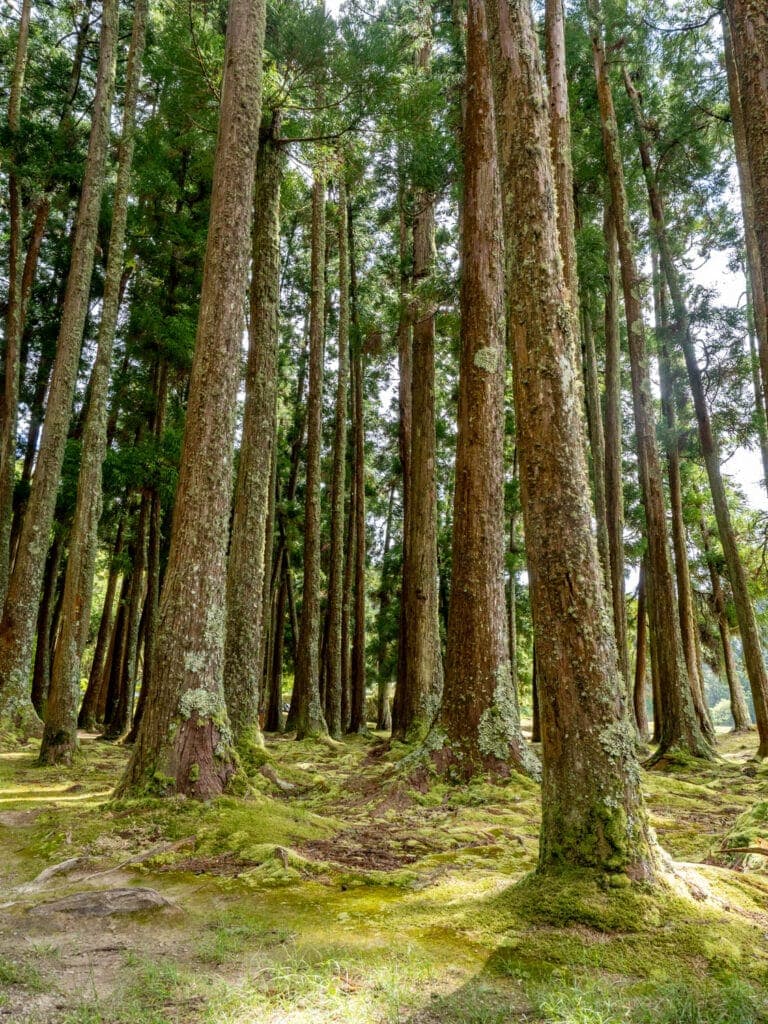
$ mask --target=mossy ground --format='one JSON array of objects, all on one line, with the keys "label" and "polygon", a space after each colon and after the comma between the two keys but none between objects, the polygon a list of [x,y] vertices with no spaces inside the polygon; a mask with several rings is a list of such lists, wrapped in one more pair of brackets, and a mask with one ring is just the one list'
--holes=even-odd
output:
[{"label": "mossy ground", "polygon": [[[534,1021],[567,1024],[744,1024],[768,1021],[768,876],[756,862],[748,872],[720,850],[737,836],[768,834],[767,769],[747,762],[755,738],[723,736],[721,761],[710,765],[680,764],[644,776],[653,823],[665,848],[677,860],[697,864],[687,872],[699,899],[612,887],[600,876],[567,875],[543,880],[529,874],[537,861],[538,786],[525,778],[457,787],[397,770],[404,749],[387,751],[376,739],[351,738],[341,749],[267,736],[267,765],[254,764],[253,791],[247,798],[227,797],[208,805],[177,799],[110,802],[111,789],[128,755],[123,748],[88,740],[72,769],[38,768],[30,750],[0,754],[0,989],[0,1018],[20,1024],[336,1024],[496,1024]],[[172,902],[165,911],[115,918],[28,915],[30,906],[79,890],[135,884],[153,886]],[[21,888],[48,866],[81,857],[73,871],[52,877],[34,892]]]}]

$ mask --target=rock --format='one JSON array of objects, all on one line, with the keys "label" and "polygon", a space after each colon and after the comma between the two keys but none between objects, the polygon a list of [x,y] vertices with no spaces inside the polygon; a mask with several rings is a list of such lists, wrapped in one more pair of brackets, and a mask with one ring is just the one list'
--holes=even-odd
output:
[{"label": "rock", "polygon": [[138,887],[80,892],[54,901],[40,904],[30,909],[30,913],[36,915],[48,915],[58,913],[72,913],[81,915],[106,916],[158,909],[171,904],[155,889]]}]

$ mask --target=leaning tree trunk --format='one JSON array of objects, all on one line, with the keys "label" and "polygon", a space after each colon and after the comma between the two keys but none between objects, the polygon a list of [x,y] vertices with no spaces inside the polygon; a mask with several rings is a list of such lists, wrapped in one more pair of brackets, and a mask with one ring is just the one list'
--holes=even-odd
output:
[{"label": "leaning tree trunk", "polygon": [[616,649],[596,543],[592,531],[585,448],[586,434],[570,329],[570,297],[563,277],[552,198],[554,185],[549,147],[543,75],[529,0],[489,0],[488,11],[506,243],[508,334],[512,348],[522,501],[534,622],[543,749],[543,783],[539,870],[596,869],[651,880],[658,870],[642,798],[625,688],[619,676]]},{"label": "leaning tree trunk", "polygon": [[439,717],[426,743],[439,770],[466,780],[480,772],[506,773],[513,768],[536,777],[539,773],[538,761],[522,736],[515,683],[510,664],[504,584],[504,454],[506,358],[504,324],[503,246],[498,227],[501,221],[501,201],[485,8],[482,0],[468,0],[466,86],[472,101],[467,105],[463,134],[463,212],[461,246],[461,343],[452,545],[452,583],[447,639],[445,683]]},{"label": "leaning tree trunk", "polygon": [[[326,718],[330,735],[339,739],[342,733],[341,706],[342,648],[341,631],[344,570],[345,563],[344,524],[347,448],[347,408],[349,376],[349,263],[346,189],[342,164],[338,185],[338,253],[339,315],[338,338],[338,370],[336,394],[330,516],[331,520],[330,555],[327,620],[328,626],[327,651]],[[352,558],[351,550],[346,557]]]},{"label": "leaning tree trunk", "polygon": [[170,551],[161,601],[154,661],[155,693],[144,714],[129,765],[117,791],[123,794],[150,789],[207,798],[220,794],[237,768],[223,690],[226,600],[226,553],[232,493],[232,464],[243,317],[249,257],[249,241],[261,103],[262,58],[265,24],[265,0],[231,0],[229,7],[220,116],[212,189],[211,210],[199,315]]},{"label": "leaning tree trunk", "polygon": [[[743,123],[744,155],[737,150],[743,202],[752,208],[748,217],[745,209],[745,228],[748,233],[753,225],[760,274],[753,278],[755,289],[762,291],[762,301],[758,298],[755,304],[756,320],[760,320],[757,334],[768,340],[768,7],[760,0],[725,0],[725,7],[730,33],[726,32],[726,46],[731,45],[735,73],[728,74],[732,106],[738,109],[734,122],[734,136]],[[763,384],[768,405],[768,349],[761,354],[764,373]],[[733,103],[736,84],[740,103]]]},{"label": "leaning tree trunk", "polygon": [[641,495],[645,518],[648,553],[649,620],[657,655],[663,708],[661,741],[655,757],[659,758],[669,751],[680,748],[693,756],[712,757],[712,748],[700,728],[693,705],[682,648],[674,583],[669,552],[661,466],[656,441],[655,423],[641,299],[642,282],[636,264],[616,118],[603,41],[599,0],[587,0],[605,154],[616,228],[627,325]]},{"label": "leaning tree trunk", "polygon": [[262,629],[262,601],[264,593],[265,547],[273,451],[276,442],[277,406],[280,209],[280,191],[283,157],[275,142],[275,120],[263,133],[256,166],[249,331],[249,347],[245,386],[245,405],[227,574],[227,612],[224,675],[224,691],[235,744],[243,749],[263,743],[259,726],[259,651]]},{"label": "leaning tree trunk", "polygon": [[296,729],[296,739],[321,736],[328,732],[321,704],[319,684],[321,517],[321,469],[323,380],[325,313],[325,269],[326,225],[325,208],[326,178],[322,153],[315,168],[312,201],[309,387],[307,403],[307,437],[302,601],[294,685],[295,714],[289,716],[290,725]]},{"label": "leaning tree trunk", "polygon": [[3,390],[0,396],[0,607],[4,605],[10,573],[10,540],[11,514],[15,475],[16,424],[19,393],[20,353],[23,324],[22,301],[22,281],[24,262],[22,250],[23,234],[23,204],[20,172],[22,155],[19,143],[21,100],[27,60],[30,20],[32,5],[31,0],[23,0],[20,15],[15,57],[9,92],[7,130],[11,153],[8,175],[9,262],[8,271],[8,289],[3,358]]},{"label": "leaning tree trunk", "polygon": [[44,764],[70,763],[77,746],[77,721],[80,696],[80,665],[90,623],[94,573],[98,541],[98,526],[102,509],[102,467],[106,453],[107,406],[113,346],[118,319],[120,290],[124,264],[124,247],[135,137],[135,115],[145,41],[149,0],[135,0],[132,35],[128,58],[121,139],[118,151],[118,164],[97,352],[90,380],[88,407],[83,435],[76,501],[65,576],[60,634],[55,649],[40,757]]},{"label": "leaning tree trunk", "polygon": [[675,333],[684,355],[696,416],[700,446],[708,477],[718,529],[730,580],[742,643],[745,665],[752,693],[759,738],[757,757],[768,758],[768,680],[756,618],[743,564],[739,553],[722,476],[718,440],[714,432],[707,404],[703,380],[697,359],[681,277],[673,257],[666,229],[662,198],[650,158],[650,150],[643,126],[638,95],[625,69],[625,84],[632,103],[643,169],[647,186],[654,234],[658,246],[661,265],[670,292],[676,322]]},{"label": "leaning tree trunk", "polygon": [[17,553],[0,624],[0,714],[22,733],[39,732],[39,722],[30,701],[29,673],[36,614],[67,438],[84,326],[87,313],[107,155],[118,37],[118,0],[104,0],[98,66],[90,136],[52,377],[48,394],[46,414],[30,495],[20,534]]}]

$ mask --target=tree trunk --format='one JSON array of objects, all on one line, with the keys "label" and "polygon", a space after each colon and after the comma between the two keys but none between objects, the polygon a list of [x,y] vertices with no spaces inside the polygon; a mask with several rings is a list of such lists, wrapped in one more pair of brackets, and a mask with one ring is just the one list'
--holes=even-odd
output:
[{"label": "tree trunk", "polygon": [[718,568],[713,557],[707,525],[702,521],[701,526],[702,544],[709,571],[712,588],[713,603],[723,650],[724,667],[729,693],[735,732],[745,732],[751,729],[750,715],[735,665],[730,636],[726,602]]},{"label": "tree trunk", "polygon": [[316,737],[327,733],[319,692],[321,501],[320,494],[321,472],[323,371],[324,355],[326,218],[325,213],[326,183],[325,172],[320,162],[315,166],[312,203],[309,387],[307,403],[307,438],[302,602],[295,670],[295,717],[289,714],[289,720],[296,731],[296,738]]},{"label": "tree trunk", "polygon": [[724,0],[728,24],[723,26],[726,49],[726,67],[730,62],[729,83],[734,135],[739,170],[748,254],[752,276],[758,337],[766,342],[760,352],[766,401],[768,406],[768,9],[761,0]]},{"label": "tree trunk", "polygon": [[605,443],[595,342],[590,313],[585,303],[582,308],[583,371],[584,375],[588,434],[591,459],[597,546],[607,586],[610,591],[611,578],[605,479]]},{"label": "tree trunk", "polygon": [[636,265],[613,98],[607,70],[599,0],[589,0],[588,7],[605,154],[615,220],[627,324],[640,483],[648,546],[648,586],[652,596],[649,606],[649,621],[657,652],[663,710],[663,728],[657,758],[674,749],[681,749],[695,756],[712,757],[711,746],[701,731],[693,705],[683,653],[668,543],[661,466],[656,445],[656,433],[641,300],[641,281]]},{"label": "tree trunk", "polygon": [[392,526],[395,491],[395,481],[393,480],[390,487],[382,557],[377,624],[377,711],[376,730],[391,731],[390,684],[386,654],[386,625],[387,613],[391,602],[389,564],[389,557],[392,535]]},{"label": "tree trunk", "polygon": [[353,394],[355,503],[354,592],[354,629],[352,641],[351,699],[349,732],[364,732],[367,726],[365,710],[366,699],[366,564],[365,444],[364,389],[363,385],[364,365],[360,328],[358,320],[356,267],[353,223],[350,210],[348,218],[350,266],[350,299],[354,341],[352,363],[352,380]]},{"label": "tree trunk", "polygon": [[64,543],[60,531],[57,530],[47,556],[42,592],[42,597],[38,611],[36,631],[37,635],[33,670],[31,699],[37,713],[44,719],[46,704],[49,696],[51,672],[51,640],[57,587],[64,549]]},{"label": "tree trunk", "polygon": [[15,478],[16,423],[19,392],[20,351],[23,328],[22,298],[23,252],[23,206],[22,187],[20,178],[22,154],[19,142],[21,102],[27,59],[32,0],[23,0],[20,14],[15,57],[9,92],[7,128],[10,156],[8,172],[8,246],[9,254],[7,307],[3,356],[3,388],[0,404],[0,608],[4,603],[7,591],[10,568],[10,531],[12,502]]},{"label": "tree trunk", "polygon": [[98,66],[90,136],[56,354],[41,441],[27,509],[21,529],[17,554],[10,580],[0,628],[0,714],[22,733],[39,732],[39,722],[30,701],[29,674],[34,626],[67,437],[81,345],[88,304],[109,139],[109,124],[114,86],[118,31],[117,0],[103,0]]},{"label": "tree trunk", "polygon": [[651,880],[657,872],[653,844],[644,809],[625,690],[618,673],[616,649],[591,518],[586,460],[586,434],[571,335],[570,296],[563,277],[552,197],[554,191],[543,76],[529,0],[489,0],[488,10],[506,245],[508,332],[512,349],[522,500],[534,621],[543,748],[543,783],[539,870],[584,868],[626,873],[631,877]]},{"label": "tree trunk", "polygon": [[113,346],[118,318],[120,289],[124,264],[124,248],[135,137],[135,118],[148,16],[148,0],[136,0],[127,68],[121,139],[118,151],[118,164],[97,352],[91,376],[75,505],[64,584],[61,631],[55,652],[40,758],[43,764],[70,763],[77,747],[77,721],[80,696],[80,665],[90,623],[94,573],[98,542],[98,527],[102,509],[102,467],[106,453],[107,406]]},{"label": "tree trunk", "polygon": [[714,744],[715,734],[704,699],[703,682],[699,673],[696,637],[698,629],[693,603],[686,529],[684,519],[680,448],[680,437],[675,406],[675,384],[669,350],[669,329],[665,282],[659,278],[657,253],[654,246],[652,253],[654,281],[654,305],[655,309],[661,403],[666,432],[667,473],[670,499],[671,527],[677,588],[678,609],[681,637],[693,702],[702,731]]},{"label": "tree trunk", "polygon": [[263,744],[258,721],[259,693],[259,650],[262,628],[262,601],[264,593],[265,545],[273,451],[276,443],[277,407],[280,203],[283,157],[274,140],[278,124],[274,120],[262,137],[256,166],[248,356],[245,385],[245,405],[227,572],[227,611],[224,674],[224,690],[235,745],[244,749]]},{"label": "tree trunk", "polygon": [[638,96],[625,69],[625,84],[632,103],[642,162],[648,191],[653,230],[658,247],[661,265],[670,292],[675,318],[675,334],[683,352],[696,415],[700,446],[708,477],[718,529],[730,580],[743,648],[745,665],[753,697],[759,740],[757,758],[768,758],[768,681],[754,609],[749,592],[746,574],[739,554],[721,471],[718,440],[714,433],[707,405],[703,381],[697,359],[681,278],[673,257],[666,230],[663,203],[650,159],[650,153],[643,126]]},{"label": "tree trunk", "polygon": [[88,683],[78,716],[78,728],[93,732],[96,725],[96,713],[98,701],[111,634],[114,606],[114,598],[120,573],[118,560],[122,552],[123,521],[121,518],[110,563],[101,618],[92,660]]},{"label": "tree trunk", "polygon": [[338,246],[339,276],[338,376],[337,380],[330,516],[331,520],[330,559],[328,590],[327,686],[325,703],[327,724],[331,736],[338,738],[342,735],[341,714],[341,690],[342,658],[341,627],[345,555],[344,546],[344,520],[347,454],[347,408],[349,373],[349,261],[346,188],[343,165],[338,184]]},{"label": "tree trunk", "polygon": [[643,566],[641,565],[638,591],[635,666],[633,693],[633,703],[636,725],[641,739],[648,740],[649,731],[646,704],[647,650],[648,645],[647,636],[647,619],[645,573]]},{"label": "tree trunk", "polygon": [[[412,311],[411,409],[410,484],[407,496],[407,535],[405,539],[401,599],[406,628],[400,642],[403,646],[403,660],[398,679],[402,684],[393,715],[393,736],[405,740],[420,740],[425,736],[439,707],[442,690],[442,662],[440,644],[438,596],[435,395],[434,345],[435,341],[434,301],[429,292],[435,254],[435,198],[420,188],[414,196],[413,236],[413,282],[415,299]],[[431,60],[431,33],[426,25],[428,36],[418,55],[418,66],[422,74],[428,74]]]},{"label": "tree trunk", "polygon": [[622,449],[621,366],[621,344],[618,307],[619,289],[615,222],[611,205],[608,201],[605,206],[603,228],[606,250],[605,306],[605,390],[604,394],[605,476],[606,511],[613,619],[621,674],[629,691],[629,662],[626,615],[624,537],[624,511]]},{"label": "tree trunk", "polygon": [[540,766],[521,733],[515,681],[510,666],[504,586],[504,455],[506,358],[504,324],[503,244],[498,227],[501,221],[501,201],[485,9],[482,0],[469,0],[467,23],[467,89],[472,101],[467,105],[463,135],[463,227],[461,241],[461,343],[452,545],[452,589],[448,623],[445,684],[437,727],[428,743],[439,770],[465,780],[480,772],[508,773],[511,768],[538,777]]},{"label": "tree trunk", "polygon": [[231,0],[228,13],[224,73],[208,236],[195,349],[190,381],[188,406],[169,558],[161,601],[153,669],[157,686],[144,714],[129,765],[117,791],[122,794],[147,790],[174,791],[205,799],[220,794],[237,768],[223,690],[226,601],[226,550],[232,495],[232,461],[244,305],[249,257],[249,241],[261,103],[262,58],[265,22],[265,0]]}]

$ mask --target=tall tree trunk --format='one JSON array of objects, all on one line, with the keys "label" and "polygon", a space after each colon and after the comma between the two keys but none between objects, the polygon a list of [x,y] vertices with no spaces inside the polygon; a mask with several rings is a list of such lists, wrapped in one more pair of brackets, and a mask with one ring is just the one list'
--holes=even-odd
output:
[{"label": "tall tree trunk", "polygon": [[452,545],[452,587],[447,636],[445,683],[436,733],[428,743],[439,769],[467,780],[478,772],[506,773],[512,768],[538,777],[539,763],[521,733],[515,681],[510,666],[504,586],[504,454],[506,357],[504,323],[503,243],[497,227],[501,221],[501,201],[486,18],[483,0],[469,0],[467,23],[467,88],[469,96],[463,130],[463,225],[461,243],[461,343]]},{"label": "tall tree trunk", "polygon": [[656,442],[655,424],[641,300],[641,281],[636,265],[616,119],[603,42],[599,0],[587,0],[604,145],[616,229],[627,326],[640,483],[648,546],[649,621],[657,652],[663,707],[662,733],[657,758],[674,749],[681,749],[695,756],[712,757],[711,746],[701,731],[693,705],[683,653],[668,542],[661,468]]},{"label": "tall tree trunk", "polygon": [[589,447],[591,458],[597,545],[606,583],[610,587],[611,580],[605,478],[605,442],[595,341],[590,311],[585,303],[582,307],[583,372],[584,376]]},{"label": "tall tree trunk", "polygon": [[55,359],[39,453],[0,626],[0,716],[8,719],[22,733],[39,732],[39,722],[30,701],[29,674],[34,626],[67,437],[81,345],[88,304],[108,148],[118,35],[118,0],[103,0],[98,66],[90,136]]},{"label": "tall tree trunk", "polygon": [[642,798],[625,690],[618,673],[616,649],[591,518],[585,450],[586,434],[571,335],[570,298],[559,259],[557,225],[552,204],[553,182],[543,76],[529,0],[490,0],[487,5],[502,188],[509,326],[514,374],[516,420],[520,449],[521,491],[533,607],[543,745],[543,780],[539,870],[580,867],[626,873],[634,878],[653,879],[657,865]]},{"label": "tall tree trunk", "polygon": [[356,264],[354,240],[354,227],[350,209],[348,216],[350,269],[350,301],[353,332],[352,383],[353,395],[355,504],[354,591],[354,629],[352,642],[351,699],[349,731],[358,733],[366,730],[366,568],[365,444],[364,391],[363,383],[364,365],[361,334],[358,316]]},{"label": "tall tree trunk", "polygon": [[356,533],[356,483],[353,469],[348,500],[346,536],[347,555],[344,572],[341,620],[341,720],[342,733],[346,733],[350,729],[352,705],[352,640],[354,629],[353,612],[355,565],[354,554],[357,550]]},{"label": "tall tree trunk", "polygon": [[[412,315],[411,407],[412,429],[409,472],[410,486],[407,496],[407,535],[405,540],[401,599],[406,626],[405,635],[401,638],[404,658],[398,680],[402,682],[402,700],[399,695],[393,715],[393,735],[400,739],[419,740],[425,736],[439,707],[443,684],[438,601],[435,391],[434,345],[435,341],[434,299],[428,294],[435,256],[435,198],[422,189],[417,189],[414,198],[413,233],[413,280],[415,300]],[[431,31],[418,54],[418,66],[423,74],[428,74],[431,61]]]},{"label": "tall tree trunk", "polygon": [[[398,363],[398,446],[402,485],[401,489],[402,519],[402,567],[407,563],[407,546],[410,527],[411,457],[413,422],[412,418],[413,330],[411,303],[409,297],[411,286],[412,239],[413,235],[406,211],[406,190],[401,172],[398,193],[399,223],[399,254],[400,270],[399,293],[399,315],[397,331]],[[399,626],[398,635],[397,674],[392,713],[392,733],[396,732],[401,714],[400,709],[408,688],[406,669],[407,631],[408,625],[401,574]]]},{"label": "tall tree trunk", "polygon": [[[518,513],[517,494],[513,494],[509,523],[508,552],[510,560],[507,599],[507,612],[510,672],[515,692],[519,694],[518,665],[517,595],[517,572],[513,561],[518,551],[516,538]],[[513,473],[512,478],[513,484],[518,484],[518,456],[517,447],[515,443],[513,458]]]},{"label": "tall tree trunk", "polygon": [[684,519],[680,448],[680,437],[675,406],[675,385],[669,349],[669,324],[666,296],[666,287],[658,272],[658,257],[654,246],[652,254],[654,281],[654,301],[658,347],[658,360],[662,414],[666,429],[667,472],[670,500],[671,527],[677,588],[678,611],[683,649],[693,700],[700,726],[711,742],[715,740],[714,730],[704,699],[703,681],[699,673],[696,636],[698,629],[693,602],[686,529]]},{"label": "tall tree trunk", "polygon": [[274,618],[272,653],[272,660],[270,666],[270,685],[269,698],[265,726],[266,731],[275,732],[281,731],[283,722],[282,701],[282,679],[285,619],[288,591],[287,568],[284,558],[281,561],[281,569],[279,579],[279,587]]},{"label": "tall tree trunk", "polygon": [[759,0],[724,0],[728,24],[724,26],[727,68],[729,63],[729,88],[735,141],[738,133],[737,152],[748,253],[752,277],[758,338],[767,342],[761,349],[764,387],[768,406],[768,8]]},{"label": "tall tree trunk", "polygon": [[321,477],[322,409],[325,318],[326,176],[321,157],[315,168],[312,195],[312,215],[309,386],[307,405],[307,435],[302,603],[294,681],[295,697],[295,716],[289,715],[289,721],[296,731],[296,739],[325,735],[327,730],[320,699],[319,680],[320,609]]},{"label": "tall tree trunk", "polygon": [[616,233],[615,222],[611,205],[607,201],[604,214],[603,228],[606,250],[605,307],[605,417],[604,422],[606,511],[613,619],[621,673],[629,692],[629,662],[626,613],[624,534],[624,509],[622,453],[621,362],[621,346],[618,303],[619,291]]},{"label": "tall tree trunk", "polygon": [[227,611],[224,674],[224,690],[235,745],[244,749],[263,744],[259,726],[259,650],[262,628],[262,600],[264,595],[265,547],[273,451],[276,443],[277,406],[280,209],[280,191],[283,157],[274,141],[279,122],[274,121],[263,131],[256,167],[248,355],[245,385],[245,405],[227,574]]},{"label": "tall tree trunk", "polygon": [[[341,708],[342,647],[341,640],[341,628],[345,556],[344,543],[344,520],[347,454],[347,415],[349,372],[349,262],[346,188],[342,164],[338,185],[338,249],[339,275],[338,375],[337,379],[331,496],[331,526],[327,621],[328,625],[327,660],[326,720],[331,737],[338,738],[342,735]],[[347,557],[353,557],[351,550]]]},{"label": "tall tree trunk", "polygon": [[710,575],[714,608],[723,651],[723,662],[729,693],[735,732],[745,732],[750,730],[751,724],[749,712],[735,665],[731,642],[726,603],[719,572],[712,552],[709,532],[703,520],[701,526],[702,544]]},{"label": "tall tree trunk", "polygon": [[647,649],[647,617],[645,571],[641,563],[638,591],[635,666],[633,693],[633,703],[636,725],[641,739],[647,740],[649,733],[646,705]]},{"label": "tall tree trunk", "polygon": [[19,142],[21,102],[27,59],[32,0],[23,0],[20,14],[15,57],[9,92],[7,127],[11,156],[8,172],[8,204],[9,234],[8,299],[3,356],[3,390],[0,396],[0,608],[4,604],[10,573],[10,536],[11,514],[15,475],[16,426],[19,391],[20,351],[23,328],[22,298],[23,252],[23,203],[21,177],[22,152]]},{"label": "tall tree trunk", "polygon": [[249,242],[261,104],[262,59],[265,23],[265,0],[229,0],[225,63],[208,235],[195,348],[169,558],[161,601],[153,670],[157,688],[144,714],[130,762],[117,791],[124,794],[150,788],[207,798],[220,794],[236,768],[223,690],[226,601],[226,550],[232,495],[232,460],[243,318],[249,256]]},{"label": "tall tree trunk", "polygon": [[629,76],[625,69],[625,84],[632,103],[642,163],[648,190],[653,230],[658,247],[661,265],[670,292],[675,318],[675,333],[683,352],[696,415],[700,446],[708,477],[718,529],[731,584],[744,654],[744,661],[752,692],[759,738],[757,757],[768,758],[768,681],[754,609],[749,592],[746,574],[738,549],[722,477],[718,441],[713,429],[707,405],[703,382],[696,355],[681,277],[673,257],[666,230],[662,199],[650,159],[650,152],[643,125],[638,96]]},{"label": "tall tree trunk", "polygon": [[124,248],[135,138],[135,116],[146,35],[149,0],[135,0],[132,35],[128,58],[121,137],[118,153],[118,164],[97,352],[90,380],[88,405],[83,436],[76,500],[65,575],[60,636],[55,651],[40,757],[43,764],[70,763],[77,747],[77,721],[80,696],[80,666],[90,621],[94,573],[98,541],[98,527],[102,509],[102,467],[106,453],[107,406],[113,347],[118,318],[120,289],[124,265]]},{"label": "tall tree trunk", "polygon": [[379,594],[379,606],[377,620],[377,712],[376,729],[380,731],[391,731],[390,682],[386,654],[386,626],[387,614],[391,601],[389,567],[389,556],[392,537],[392,526],[395,492],[396,488],[394,478],[390,485],[382,558]]}]

